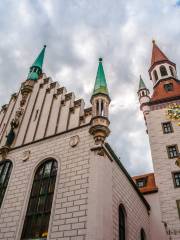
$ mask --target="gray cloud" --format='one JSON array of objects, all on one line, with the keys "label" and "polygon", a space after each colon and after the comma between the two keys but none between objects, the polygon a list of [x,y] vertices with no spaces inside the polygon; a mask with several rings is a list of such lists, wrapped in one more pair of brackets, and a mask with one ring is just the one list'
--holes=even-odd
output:
[{"label": "gray cloud", "polygon": [[180,20],[180,8],[176,5],[176,1],[169,1],[163,0],[157,1],[125,0],[101,0],[97,1],[93,0],[89,1],[85,0],[43,0],[45,1],[36,0],[10,1],[6,0],[0,3],[0,24],[1,28],[0,35],[0,100],[1,104],[8,102],[10,94],[18,90],[21,82],[25,80],[30,66],[43,45],[47,43],[47,49],[44,67],[44,71],[56,81],[65,86],[70,91],[74,91],[77,97],[83,97],[88,105],[95,78],[97,67],[97,60],[100,55],[104,58],[104,66],[112,100],[110,114],[111,112],[111,135],[108,139],[125,166],[132,175],[140,174],[144,172],[152,171],[151,159],[149,145],[142,114],[139,111],[139,106],[136,94],[140,73],[142,75],[148,87],[152,90],[152,86],[148,76],[148,70],[150,62],[151,52],[151,41],[153,37],[171,60],[177,63],[177,69],[180,63],[178,57],[180,54],[180,48],[179,44],[180,34],[179,28]]}]

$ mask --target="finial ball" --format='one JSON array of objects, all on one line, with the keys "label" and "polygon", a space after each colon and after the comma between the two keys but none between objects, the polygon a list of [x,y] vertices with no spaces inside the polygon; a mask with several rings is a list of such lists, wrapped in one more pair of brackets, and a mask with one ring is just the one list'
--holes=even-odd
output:
[{"label": "finial ball", "polygon": [[44,45],[44,48],[46,48],[46,45]]},{"label": "finial ball", "polygon": [[104,60],[101,58],[99,58],[99,62],[102,62]]},{"label": "finial ball", "polygon": [[152,43],[155,44],[155,40],[153,38]]}]

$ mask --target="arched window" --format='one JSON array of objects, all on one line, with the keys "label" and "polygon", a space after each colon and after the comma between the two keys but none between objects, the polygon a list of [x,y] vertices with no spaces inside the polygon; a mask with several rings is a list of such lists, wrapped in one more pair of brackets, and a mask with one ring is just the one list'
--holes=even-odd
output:
[{"label": "arched window", "polygon": [[125,240],[126,238],[126,214],[124,206],[121,204],[120,203],[119,210],[119,240]]},{"label": "arched window", "polygon": [[4,196],[8,183],[12,168],[12,164],[9,160],[5,160],[7,161],[2,161],[4,162],[0,163],[0,208],[4,197]]},{"label": "arched window", "polygon": [[163,64],[162,66],[161,64],[160,69],[161,76],[166,76],[167,75],[167,71],[165,66]]},{"label": "arched window", "polygon": [[56,179],[57,171],[57,161],[53,159],[49,159],[39,166],[35,174],[34,179],[33,185],[31,191],[28,207],[25,220],[21,239],[46,239],[48,234],[48,229],[51,210],[54,191]]},{"label": "arched window", "polygon": [[158,79],[157,71],[155,70],[154,69],[153,73],[155,81],[159,80]]},{"label": "arched window", "polygon": [[169,66],[170,71],[172,76],[174,76],[174,74],[172,66]]},{"label": "arched window", "polygon": [[142,228],[140,232],[140,236],[141,238],[139,239],[143,240],[146,240],[146,235],[144,229]]}]

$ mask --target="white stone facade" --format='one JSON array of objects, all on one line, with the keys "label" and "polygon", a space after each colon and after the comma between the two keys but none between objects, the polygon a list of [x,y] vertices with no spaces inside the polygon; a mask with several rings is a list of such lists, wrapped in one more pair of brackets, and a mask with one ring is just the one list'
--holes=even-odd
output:
[{"label": "white stone facade", "polygon": [[[9,182],[0,211],[0,239],[5,240],[16,240],[20,239],[34,175],[35,171],[39,165],[44,160],[51,157],[58,161],[58,170],[49,226],[48,239],[79,240],[89,239],[98,240],[118,240],[118,204],[123,203],[127,213],[127,239],[130,240],[138,239],[140,228],[143,227],[147,235],[147,239],[149,239],[149,217],[147,208],[127,177],[122,171],[116,162],[105,155],[103,156],[98,155],[96,150],[91,150],[94,146],[94,139],[88,132],[89,126],[75,130],[19,148],[9,151],[8,158],[13,162],[13,167]],[[79,135],[79,142],[77,146],[73,147],[70,146],[71,137]],[[30,151],[30,156],[27,161],[23,161],[24,156],[23,154],[26,150]]]}]

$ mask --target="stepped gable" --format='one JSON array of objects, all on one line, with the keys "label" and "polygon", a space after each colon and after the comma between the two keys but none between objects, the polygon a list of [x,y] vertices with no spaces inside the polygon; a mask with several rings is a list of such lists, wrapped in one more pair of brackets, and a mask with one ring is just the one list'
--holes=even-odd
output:
[{"label": "stepped gable", "polygon": [[91,108],[84,109],[85,104],[83,99],[75,99],[75,96],[73,92],[68,93],[65,87],[61,86],[57,82],[53,82],[51,78],[47,77],[44,73],[38,80],[39,81],[34,81],[34,85],[32,90],[28,96],[22,108],[21,104],[22,97],[22,90],[24,86],[28,80],[22,83],[21,87],[18,93],[13,94],[8,104],[2,106],[0,113],[0,147],[6,145],[7,136],[11,129],[13,120],[16,119],[17,112],[20,112],[21,117],[19,118],[18,127],[14,129],[15,134],[15,138],[12,143],[11,148],[21,146],[42,139],[59,134],[64,133],[70,130],[75,129],[90,123],[92,110]]}]

